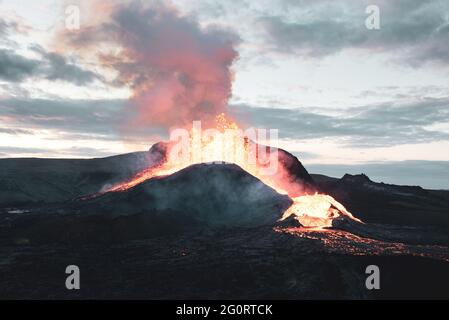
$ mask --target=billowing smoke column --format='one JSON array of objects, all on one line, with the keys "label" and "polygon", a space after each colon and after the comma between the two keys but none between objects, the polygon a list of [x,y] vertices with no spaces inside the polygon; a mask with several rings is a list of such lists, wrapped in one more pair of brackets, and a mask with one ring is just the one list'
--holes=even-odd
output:
[{"label": "billowing smoke column", "polygon": [[194,120],[201,120],[204,126],[211,125],[217,115],[224,112],[231,93],[232,75],[230,67],[238,55],[234,47],[237,37],[230,32],[216,28],[201,28],[197,22],[186,16],[181,15],[175,8],[158,2],[151,2],[145,5],[138,1],[133,1],[125,4],[118,4],[108,7],[107,12],[100,22],[83,29],[76,33],[65,34],[69,40],[69,45],[83,50],[94,45],[98,51],[103,44],[116,49],[111,52],[103,53],[98,57],[103,66],[114,69],[118,75],[113,84],[120,86],[127,86],[133,89],[133,95],[128,106],[131,116],[130,126],[147,127],[158,126],[166,128],[183,127],[191,125]]},{"label": "billowing smoke column", "polygon": [[[163,7],[143,9],[138,6],[133,6],[116,12],[115,21],[120,25],[119,40],[126,49],[126,56],[148,72],[142,74],[134,81],[135,95],[132,101],[137,112],[139,124],[144,125],[159,124],[169,126],[182,126],[191,124],[193,120],[200,120],[206,124],[210,124],[217,115],[225,111],[228,99],[231,93],[231,77],[230,67],[237,54],[233,47],[233,40],[230,34],[216,30],[202,30],[197,23],[185,17],[181,17],[175,10]],[[130,77],[135,77],[134,72]]]}]

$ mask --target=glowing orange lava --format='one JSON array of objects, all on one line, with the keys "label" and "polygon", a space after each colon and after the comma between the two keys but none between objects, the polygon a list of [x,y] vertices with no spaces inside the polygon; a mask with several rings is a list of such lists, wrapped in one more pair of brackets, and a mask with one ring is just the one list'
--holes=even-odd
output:
[{"label": "glowing orange lava", "polygon": [[165,162],[157,166],[146,169],[140,172],[130,179],[103,190],[103,192],[120,191],[126,190],[146,180],[156,177],[169,175],[185,168],[191,165],[201,163],[234,163],[238,165],[247,172],[257,177],[265,183],[282,194],[287,194],[287,191],[283,190],[276,185],[274,180],[265,173],[265,166],[259,163],[269,160],[270,154],[262,155],[256,147],[254,143],[250,142],[248,137],[244,136],[236,123],[227,119],[223,113],[216,116],[216,128],[204,130],[204,133],[198,132],[197,128],[193,127],[189,130],[187,150],[183,150],[181,146],[178,151],[177,145],[168,145]]},{"label": "glowing orange lava", "polygon": [[324,227],[332,227],[332,220],[343,215],[359,222],[362,222],[353,216],[346,208],[332,197],[328,195],[320,194],[315,194],[313,195],[306,195],[293,198],[294,203],[286,210],[280,220],[283,220],[291,216],[292,216],[304,226],[317,227],[315,226]]},{"label": "glowing orange lava", "polygon": [[193,126],[188,132],[188,138],[186,144],[168,145],[165,161],[157,166],[151,167],[140,172],[129,180],[107,188],[102,192],[124,191],[148,179],[169,175],[194,164],[215,162],[234,163],[263,182],[281,194],[289,195],[293,201],[291,207],[286,210],[280,220],[292,216],[304,226],[315,227],[330,227],[333,219],[343,215],[360,222],[342,205],[329,195],[317,194],[309,195],[305,194],[298,196],[281,187],[286,185],[289,177],[285,172],[267,173],[267,162],[272,161],[278,161],[277,154],[272,151],[264,152],[252,140],[258,136],[250,138],[243,133],[236,123],[228,119],[223,113],[216,117],[216,128],[201,132],[201,128]]}]

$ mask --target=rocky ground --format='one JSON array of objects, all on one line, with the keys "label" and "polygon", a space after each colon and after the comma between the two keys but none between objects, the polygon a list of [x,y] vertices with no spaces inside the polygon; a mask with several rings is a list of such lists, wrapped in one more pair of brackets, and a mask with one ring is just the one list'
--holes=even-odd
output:
[{"label": "rocky ground", "polygon": [[[147,153],[122,156],[128,159],[124,165],[121,158],[85,160],[64,160],[60,163],[41,159],[3,162],[0,178],[0,298],[25,299],[59,298],[66,299],[74,298],[211,299],[316,299],[340,299],[449,298],[449,192],[377,183],[362,175],[344,177],[339,179],[318,175],[312,175],[316,189],[331,195],[346,206],[363,224],[347,219],[338,220],[330,229],[314,229],[301,227],[291,221],[275,222],[275,217],[281,214],[290,201],[233,166],[224,166],[216,170],[209,166],[201,166],[161,181],[150,181],[126,192],[85,199],[79,196],[100,188],[106,183],[132,174],[137,162],[143,167],[149,160]],[[81,290],[71,292],[65,288],[65,267],[73,264],[79,266],[81,273]],[[365,269],[368,265],[378,265],[381,273],[381,290],[367,290]],[[181,191],[167,202],[165,196],[176,185]],[[227,188],[214,189],[217,184]]]},{"label": "rocky ground", "polygon": [[[407,245],[359,237],[345,231],[332,230],[316,231],[299,228],[276,228],[259,227],[250,229],[238,229],[160,237],[114,244],[78,245],[74,246],[53,244],[32,245],[22,244],[3,246],[0,256],[0,271],[1,275],[0,298],[86,298],[215,299],[287,299],[436,298],[449,298],[446,281],[449,276],[449,250],[447,245]],[[81,272],[81,291],[69,291],[65,289],[65,267],[71,264],[79,265]],[[365,268],[372,264],[378,265],[381,271],[381,289],[372,291],[365,289]]]}]

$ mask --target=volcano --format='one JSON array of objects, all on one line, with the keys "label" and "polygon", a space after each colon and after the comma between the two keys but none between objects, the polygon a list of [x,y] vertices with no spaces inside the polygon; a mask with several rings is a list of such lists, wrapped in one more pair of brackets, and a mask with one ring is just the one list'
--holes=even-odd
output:
[{"label": "volcano", "polygon": [[[279,181],[293,187],[282,193],[237,164],[220,162],[191,164],[173,172],[147,176],[166,162],[169,144],[160,142],[147,151],[100,159],[73,160],[67,159],[0,159],[0,272],[4,275],[0,281],[0,297],[19,298],[71,297],[76,298],[318,298],[448,298],[449,294],[441,279],[448,279],[449,243],[448,231],[449,193],[413,187],[388,185],[371,181],[368,177],[347,175],[340,179],[309,174],[296,157],[283,150],[279,152],[280,178],[267,181]],[[84,291],[68,292],[60,283],[61,275],[56,271],[74,263],[82,267]],[[366,291],[364,268],[369,264],[378,264],[382,271],[382,291]],[[417,274],[422,275],[412,288],[406,285],[408,277]],[[33,277],[37,271],[42,277]]]},{"label": "volcano", "polygon": [[[105,188],[97,194],[81,198],[85,200],[101,197],[101,206],[95,207],[95,200],[91,201],[94,207],[83,207],[84,211],[102,212],[103,208],[111,215],[123,212],[131,213],[169,209],[178,212],[189,212],[193,220],[202,222],[203,226],[214,226],[220,223],[227,225],[261,225],[292,217],[303,226],[314,227],[330,227],[335,219],[345,218],[360,222],[344,206],[328,195],[318,195],[312,178],[296,157],[285,151],[251,143],[256,153],[265,148],[268,153],[267,157],[276,156],[277,171],[264,175],[260,169],[268,164],[249,166],[248,163],[242,162],[257,178],[235,164],[200,163],[188,166],[184,164],[171,166],[173,144],[160,142],[154,145],[149,151],[154,162],[147,168],[125,181]],[[284,194],[283,203],[273,194],[279,195]],[[242,149],[244,154],[249,154],[250,146]],[[308,191],[316,194],[309,195]]]},{"label": "volcano", "polygon": [[[182,223],[187,223],[185,218],[189,217],[191,225],[201,225],[205,227],[238,226],[257,226],[270,224],[272,225],[281,217],[283,212],[293,203],[288,196],[279,194],[256,178],[234,164],[195,164],[168,176],[153,178],[140,183],[132,188],[122,191],[105,193],[99,196],[79,202],[76,207],[84,212],[92,212],[106,214],[110,216],[129,215],[141,213],[149,213],[169,210],[183,216]],[[174,219],[173,224],[179,223]]]}]

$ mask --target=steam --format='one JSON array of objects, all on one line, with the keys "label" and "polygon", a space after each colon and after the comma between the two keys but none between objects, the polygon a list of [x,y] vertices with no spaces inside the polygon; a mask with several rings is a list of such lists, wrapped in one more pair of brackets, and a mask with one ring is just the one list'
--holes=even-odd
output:
[{"label": "steam", "polygon": [[211,125],[217,115],[226,111],[227,102],[231,94],[232,74],[230,67],[237,56],[235,45],[238,37],[228,31],[210,27],[204,29],[192,18],[181,14],[173,7],[157,2],[145,5],[138,1],[134,1],[124,4],[114,4],[106,10],[107,16],[95,19],[95,23],[84,28],[78,32],[64,35],[66,44],[84,51],[88,48],[97,49],[104,47],[116,49],[96,55],[98,59],[104,67],[114,70],[117,75],[112,84],[118,86],[129,86],[133,93],[127,108],[130,112],[129,117],[132,122],[128,125],[146,128],[156,126],[167,128],[184,127],[196,120],[201,120],[205,126]]}]

